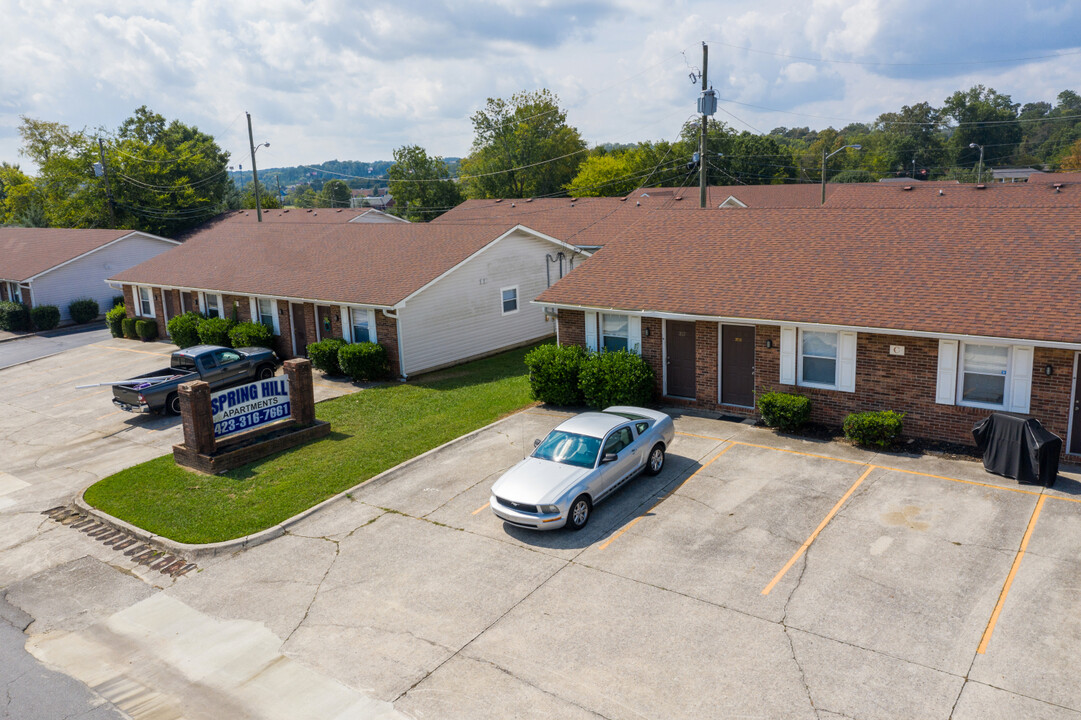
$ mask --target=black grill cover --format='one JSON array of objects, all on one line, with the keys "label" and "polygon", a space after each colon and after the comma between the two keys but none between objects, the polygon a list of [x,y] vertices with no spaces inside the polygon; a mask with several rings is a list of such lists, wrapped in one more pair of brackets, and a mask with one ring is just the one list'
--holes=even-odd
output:
[{"label": "black grill cover", "polygon": [[985,469],[990,472],[1015,479],[1022,483],[1039,484],[1050,487],[1055,481],[1062,444],[1062,439],[1048,431],[1035,418],[1007,413],[994,413],[975,425],[972,432],[979,449],[983,452],[983,461]]}]

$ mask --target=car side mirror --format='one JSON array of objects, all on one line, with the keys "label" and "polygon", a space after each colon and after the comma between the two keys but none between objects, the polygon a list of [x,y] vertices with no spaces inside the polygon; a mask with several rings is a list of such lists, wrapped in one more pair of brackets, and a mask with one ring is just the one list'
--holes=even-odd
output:
[{"label": "car side mirror", "polygon": [[541,441],[538,437],[537,439],[535,439],[533,444],[534,448],[538,448],[541,443]]},{"label": "car side mirror", "polygon": [[618,459],[618,455],[615,453],[605,453],[600,460],[602,464],[613,462]]}]

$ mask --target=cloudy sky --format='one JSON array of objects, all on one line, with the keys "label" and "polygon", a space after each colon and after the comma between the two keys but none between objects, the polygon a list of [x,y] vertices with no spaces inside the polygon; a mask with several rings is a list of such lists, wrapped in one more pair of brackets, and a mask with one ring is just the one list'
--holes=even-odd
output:
[{"label": "cloudy sky", "polygon": [[737,128],[766,132],[778,126],[838,127],[924,100],[938,105],[955,90],[982,83],[1023,102],[1053,99],[1064,88],[1081,92],[1081,4],[1075,0],[986,0],[981,3],[934,0],[714,0],[710,2],[639,0],[395,0],[381,3],[338,0],[197,0],[193,2],[0,0],[4,29],[0,55],[0,160],[19,161],[19,115],[65,122],[74,127],[115,127],[140,104],[208,131],[241,163],[248,144],[244,110],[253,115],[256,140],[272,142],[259,153],[261,167],[348,160],[390,159],[393,148],[414,143],[445,157],[467,155],[473,137],[470,116],[490,97],[506,97],[519,90],[547,87],[558,94],[571,122],[590,143],[672,139],[694,110],[698,89],[688,78],[701,64],[701,42],[709,43],[709,79],[723,101],[717,117]]}]

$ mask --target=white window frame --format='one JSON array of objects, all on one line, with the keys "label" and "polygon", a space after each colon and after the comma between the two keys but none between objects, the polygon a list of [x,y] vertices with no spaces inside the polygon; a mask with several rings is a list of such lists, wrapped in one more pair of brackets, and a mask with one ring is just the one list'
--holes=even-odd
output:
[{"label": "white window frame", "polygon": [[19,303],[23,303],[21,288],[17,282],[7,282],[8,290],[8,296],[10,301]]},{"label": "white window frame", "polygon": [[249,298],[251,321],[256,323],[263,324],[260,302],[270,303],[271,307],[271,311],[270,316],[272,320],[270,327],[274,335],[280,335],[280,328],[277,299],[264,296],[252,296]]},{"label": "white window frame", "polygon": [[[156,318],[153,290],[150,286],[136,286],[135,289],[137,295],[136,302],[137,307],[136,314],[141,317]],[[146,311],[143,307],[144,300],[142,295],[145,290],[147,295],[146,301],[149,307],[149,311]]]},{"label": "white window frame", "polygon": [[215,298],[218,312],[218,317],[225,317],[224,312],[224,302],[221,294],[200,292],[199,294],[201,314],[205,317],[210,317],[208,313],[209,307],[208,298]]},{"label": "white window frame", "polygon": [[[602,350],[606,349],[605,339],[608,337],[618,338],[622,337],[626,342],[626,349],[632,352],[631,337],[631,327],[630,316],[619,313],[598,313],[598,347]],[[627,332],[625,336],[613,335],[609,336],[605,334],[604,320],[605,316],[621,317],[626,320]]]},{"label": "white window frame", "polygon": [[[520,311],[519,285],[500,288],[500,303],[501,315],[506,316],[516,314]],[[507,300],[504,297],[504,293],[508,291],[514,291],[514,309],[509,311],[505,309]]]},{"label": "white window frame", "polygon": [[[839,389],[841,342],[841,335],[840,331],[818,330],[807,330],[799,327],[796,340],[797,362],[797,385],[807,387],[835,390]],[[804,379],[804,361],[803,340],[806,332],[812,332],[822,334],[831,334],[836,336],[836,354],[834,358],[834,382],[830,384],[806,381]]]},{"label": "white window frame", "polygon": [[348,324],[349,342],[358,342],[355,335],[356,319],[359,317],[363,318],[363,325],[367,328],[368,338],[367,342],[375,342],[374,321],[374,312],[365,308],[350,307],[349,310]]},{"label": "white window frame", "polygon": [[[1013,376],[1013,346],[996,343],[978,342],[960,342],[958,346],[956,377],[956,405],[960,406],[1005,411],[1011,406],[1011,388]],[[1004,376],[1003,402],[999,404],[963,400],[965,370],[964,366],[965,346],[984,347],[1005,347],[1007,351],[1006,360],[1006,371]]]}]

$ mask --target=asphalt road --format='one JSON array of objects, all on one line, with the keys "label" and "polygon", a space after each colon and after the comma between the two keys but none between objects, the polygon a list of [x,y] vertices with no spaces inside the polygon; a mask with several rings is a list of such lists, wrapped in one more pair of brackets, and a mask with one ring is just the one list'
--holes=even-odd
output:
[{"label": "asphalt road", "polygon": [[63,351],[108,339],[110,334],[107,328],[96,326],[94,327],[51,337],[37,336],[0,343],[0,369],[48,356]]},{"label": "asphalt road", "polygon": [[90,691],[85,685],[66,675],[49,670],[25,650],[24,627],[31,621],[31,617],[11,606],[0,594],[0,669],[0,720],[51,720],[59,717],[74,720],[121,720],[126,717],[111,704]]}]

